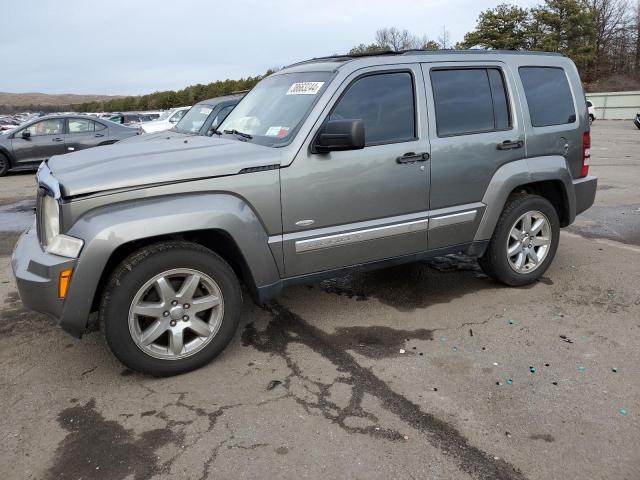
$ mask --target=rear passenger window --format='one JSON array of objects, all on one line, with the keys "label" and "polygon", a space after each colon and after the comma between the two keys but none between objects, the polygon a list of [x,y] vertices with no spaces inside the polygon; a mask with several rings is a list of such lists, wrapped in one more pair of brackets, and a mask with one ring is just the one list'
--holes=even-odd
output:
[{"label": "rear passenger window", "polygon": [[437,132],[440,137],[497,131],[511,129],[511,123],[505,83],[501,71],[494,68],[468,68],[462,69],[431,70],[431,78],[435,104]]},{"label": "rear passenger window", "polygon": [[576,116],[572,94],[564,70],[556,67],[520,67],[519,72],[523,84],[529,110],[532,126],[537,127],[566,124],[575,122]]},{"label": "rear passenger window", "polygon": [[406,141],[415,139],[415,106],[412,74],[406,72],[369,75],[361,78],[353,83],[339,101],[330,116],[330,120],[343,119],[362,119],[364,123],[366,145],[389,143]]}]

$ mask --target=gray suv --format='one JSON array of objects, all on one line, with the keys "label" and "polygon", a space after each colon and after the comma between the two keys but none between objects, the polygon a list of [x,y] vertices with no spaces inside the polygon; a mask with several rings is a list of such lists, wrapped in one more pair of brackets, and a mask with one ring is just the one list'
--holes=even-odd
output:
[{"label": "gray suv", "polygon": [[90,314],[98,311],[101,329],[112,352],[129,368],[155,375],[175,375],[205,365],[227,346],[239,323],[243,289],[260,304],[274,298],[285,286],[335,276],[351,269],[370,269],[459,252],[476,257],[487,275],[509,286],[531,284],[547,270],[558,248],[559,231],[594,202],[596,179],[588,175],[590,138],[587,108],[577,69],[569,59],[552,53],[469,52],[410,52],[364,57],[328,57],[295,64],[266,78],[241,100],[211,138],[199,136],[109,146],[52,158],[39,169],[36,225],[20,238],[11,261],[22,300],[27,307],[53,316],[66,331],[78,337],[86,330]]}]

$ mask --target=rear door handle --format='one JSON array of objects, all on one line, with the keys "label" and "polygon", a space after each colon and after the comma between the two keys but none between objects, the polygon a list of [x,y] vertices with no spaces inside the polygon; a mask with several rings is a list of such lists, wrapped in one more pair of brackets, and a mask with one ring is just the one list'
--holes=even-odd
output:
[{"label": "rear door handle", "polygon": [[104,135],[99,133],[95,134],[95,137],[104,137]]},{"label": "rear door handle", "polygon": [[65,139],[58,137],[54,138],[51,140],[54,142],[61,142]]},{"label": "rear door handle", "polygon": [[497,147],[498,150],[508,150],[522,148],[524,144],[523,140],[513,141],[507,140],[503,142],[498,144]]},{"label": "rear door handle", "polygon": [[430,154],[425,152],[421,153],[408,152],[403,155],[399,157],[397,157],[396,162],[400,164],[419,162],[426,161],[430,159]]}]

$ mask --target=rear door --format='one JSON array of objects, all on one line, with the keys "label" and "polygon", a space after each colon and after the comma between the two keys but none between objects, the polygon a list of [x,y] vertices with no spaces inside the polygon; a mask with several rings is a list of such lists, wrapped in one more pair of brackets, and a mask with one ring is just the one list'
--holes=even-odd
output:
[{"label": "rear door", "polygon": [[107,139],[108,130],[103,124],[89,119],[79,118],[71,118],[67,120],[67,132],[65,144],[67,153],[97,146]]},{"label": "rear door", "polygon": [[[12,142],[12,147],[17,167],[29,167],[34,166],[54,155],[65,154],[65,146],[64,119],[52,119],[42,120],[20,130],[13,135]],[[22,131],[28,131],[31,135],[27,138],[22,138]]]},{"label": "rear door", "polygon": [[484,206],[481,202],[488,185],[496,170],[506,163],[525,158],[525,136],[521,118],[519,114],[517,92],[510,70],[500,62],[453,62],[422,65],[427,88],[429,117],[436,120],[429,123],[431,143],[431,171],[429,248],[434,249],[464,244],[472,241],[484,211]]}]

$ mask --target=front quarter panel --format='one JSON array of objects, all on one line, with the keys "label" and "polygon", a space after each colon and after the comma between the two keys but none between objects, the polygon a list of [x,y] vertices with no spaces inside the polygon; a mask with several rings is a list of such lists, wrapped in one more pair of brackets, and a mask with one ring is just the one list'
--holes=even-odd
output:
[{"label": "front quarter panel", "polygon": [[272,284],[280,280],[275,260],[268,245],[268,234],[253,210],[243,199],[229,194],[187,194],[125,202],[92,210],[80,218],[69,231],[69,235],[83,239],[85,243],[74,271],[69,293],[64,309],[62,325],[66,330],[77,333],[84,331],[100,277],[112,253],[121,245],[137,240],[198,230],[216,229],[227,233],[236,243],[244,257],[257,286]]}]

